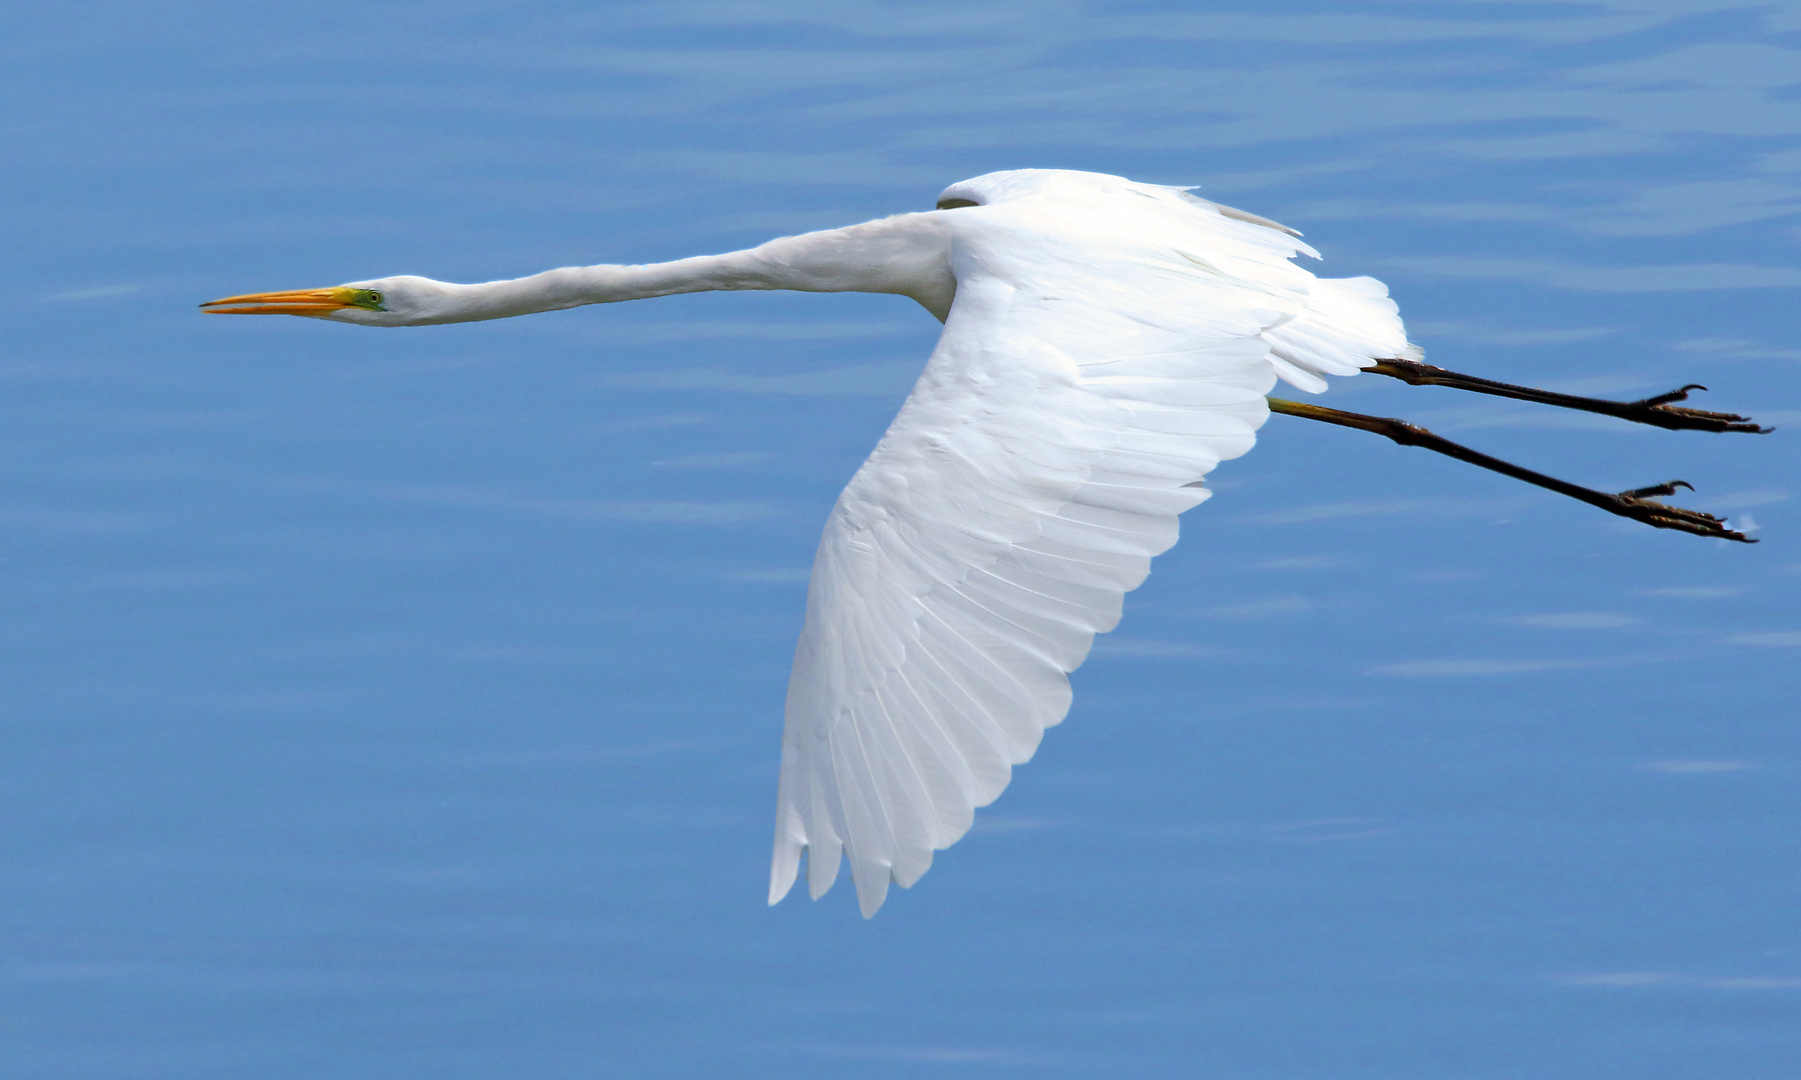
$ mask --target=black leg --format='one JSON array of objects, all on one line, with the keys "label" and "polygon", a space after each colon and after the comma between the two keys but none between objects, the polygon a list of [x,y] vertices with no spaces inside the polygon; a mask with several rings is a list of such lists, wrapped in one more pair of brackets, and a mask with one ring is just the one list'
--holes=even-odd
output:
[{"label": "black leg", "polygon": [[1757,542],[1725,527],[1721,518],[1652,501],[1657,497],[1671,495],[1680,487],[1693,489],[1684,481],[1671,481],[1658,485],[1611,494],[1574,485],[1480,453],[1401,420],[1371,416],[1272,398],[1268,401],[1272,412],[1324,422],[1379,434],[1401,445],[1418,446],[1576,499],[1610,512],[1656,527],[1748,543]]},{"label": "black leg", "polygon": [[1361,370],[1399,379],[1412,385],[1436,385],[1602,414],[1672,430],[1698,430],[1716,432],[1767,433],[1775,429],[1761,427],[1747,417],[1731,414],[1672,407],[1672,403],[1685,400],[1690,390],[1706,390],[1699,384],[1690,384],[1668,393],[1634,402],[1619,402],[1562,394],[1474,377],[1410,360],[1383,360]]}]

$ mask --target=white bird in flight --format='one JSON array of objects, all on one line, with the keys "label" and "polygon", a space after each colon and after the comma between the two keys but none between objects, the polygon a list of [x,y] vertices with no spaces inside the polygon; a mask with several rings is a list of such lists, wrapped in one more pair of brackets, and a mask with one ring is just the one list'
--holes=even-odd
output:
[{"label": "white bird in flight", "polygon": [[1357,428],[1452,455],[1659,527],[1743,540],[1719,519],[1654,502],[1681,482],[1610,495],[1574,486],[1478,454],[1403,422],[1266,398],[1278,379],[1311,393],[1358,371],[1595,411],[1670,428],[1760,431],[1743,417],[1671,407],[1692,388],[1629,404],[1575,398],[1460,375],[1424,365],[1382,283],[1371,278],[1321,279],[1290,262],[1295,254],[1319,256],[1288,227],[1172,188],[1087,172],[1020,169],[954,183],[931,210],[777,240],[743,251],[649,265],[561,268],[514,280],[462,285],[403,275],[328,288],[242,295],[203,304],[213,314],[294,314],[382,328],[486,320],[587,305],[709,290],[858,291],[909,295],[945,324],[935,350],[896,419],[835,503],[816,555],[786,703],[770,904],[787,895],[805,859],[811,896],[823,895],[847,859],[865,917],[882,905],[891,882],[910,887],[1001,791],[1071,704],[1068,676],[1121,617],[1122,601],[1177,538],[1177,516],[1209,497],[1201,481],[1220,461],[1247,453],[1271,410]]}]

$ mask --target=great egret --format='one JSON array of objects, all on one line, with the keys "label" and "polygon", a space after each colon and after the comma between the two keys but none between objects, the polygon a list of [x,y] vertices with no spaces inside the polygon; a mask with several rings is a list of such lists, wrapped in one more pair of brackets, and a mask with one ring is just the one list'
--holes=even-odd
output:
[{"label": "great egret", "polygon": [[1202,479],[1219,461],[1246,453],[1271,410],[1361,428],[1456,456],[1656,526],[1739,540],[1719,519],[1654,502],[1680,481],[1613,495],[1576,487],[1481,455],[1402,422],[1265,398],[1278,378],[1312,393],[1359,371],[1590,410],[1672,428],[1757,431],[1744,417],[1673,408],[1694,386],[1633,404],[1574,398],[1472,378],[1424,365],[1382,283],[1370,278],[1320,279],[1290,262],[1296,253],[1318,256],[1288,227],[1166,187],[1085,172],[1028,170],[987,174],[946,188],[934,210],[772,241],[749,250],[651,265],[566,268],[472,286],[403,275],[330,288],[240,295],[202,305],[219,314],[293,314],[386,328],[480,320],[705,290],[863,291],[909,295],[945,324],[936,348],[897,418],[838,499],[818,547],[786,703],[770,904],[789,892],[805,849],[811,896],[824,894],[847,857],[865,917],[882,905],[891,881],[909,887],[999,793],[1071,703],[1068,675],[1121,616],[1122,598],[1177,539],[1177,515],[1208,498]]}]

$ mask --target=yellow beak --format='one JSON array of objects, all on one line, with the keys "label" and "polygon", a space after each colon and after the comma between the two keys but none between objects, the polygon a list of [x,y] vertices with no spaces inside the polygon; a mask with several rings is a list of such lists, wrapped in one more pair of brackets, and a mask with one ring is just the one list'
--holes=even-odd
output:
[{"label": "yellow beak", "polygon": [[202,311],[215,314],[284,314],[301,316],[322,317],[334,311],[353,306],[356,290],[345,287],[332,287],[247,294],[210,301],[200,305]]}]

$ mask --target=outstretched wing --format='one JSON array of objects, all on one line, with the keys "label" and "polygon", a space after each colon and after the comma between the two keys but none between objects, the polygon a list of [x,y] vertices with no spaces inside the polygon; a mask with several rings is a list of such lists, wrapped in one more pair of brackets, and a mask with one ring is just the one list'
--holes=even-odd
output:
[{"label": "outstretched wing", "polygon": [[[821,896],[847,857],[865,917],[881,906],[891,880],[908,887],[971,826],[974,808],[991,803],[1070,705],[1069,674],[1120,616],[1123,594],[1144,581],[1152,558],[1176,542],[1178,515],[1208,497],[1199,481],[1220,461],[1246,453],[1269,412],[1264,398],[1281,366],[1315,381],[1357,353],[1393,355],[1404,338],[1391,304],[1365,321],[1388,324],[1387,342],[1337,341],[1307,318],[1316,279],[1286,261],[1301,245],[1277,228],[1233,218],[1172,189],[1132,185],[1072,211],[1066,192],[1051,213],[1029,199],[955,211],[957,296],[938,346],[907,403],[833,508],[816,558],[787,700],[770,903],[787,895],[807,849],[810,892]],[[1287,341],[1271,340],[1284,327],[1308,330]]]}]

